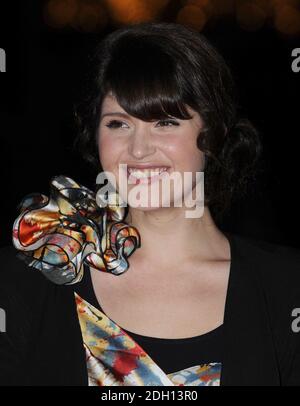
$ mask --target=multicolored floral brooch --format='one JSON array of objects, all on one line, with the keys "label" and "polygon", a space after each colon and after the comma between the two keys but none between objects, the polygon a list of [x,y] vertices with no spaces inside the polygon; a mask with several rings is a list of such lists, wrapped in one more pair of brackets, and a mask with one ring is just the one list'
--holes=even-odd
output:
[{"label": "multicolored floral brooch", "polygon": [[37,193],[33,193],[25,196],[18,207],[21,212],[14,222],[13,227],[13,245],[20,251],[18,255],[30,266],[37,268],[51,281],[60,285],[77,283],[83,278],[84,264],[101,271],[119,275],[125,272],[130,267],[127,259],[140,245],[140,235],[137,229],[123,222],[127,207],[113,206],[101,207],[97,205],[95,193],[66,176],[60,175],[52,178],[50,182],[50,197]]}]

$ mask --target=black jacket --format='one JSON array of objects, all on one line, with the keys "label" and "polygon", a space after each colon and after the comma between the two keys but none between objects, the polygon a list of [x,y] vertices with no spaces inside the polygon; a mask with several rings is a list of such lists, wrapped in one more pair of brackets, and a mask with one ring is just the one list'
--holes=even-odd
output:
[{"label": "black jacket", "polygon": [[[221,385],[300,385],[300,330],[300,317],[298,322],[296,314],[300,315],[300,250],[293,248],[251,239],[227,233],[231,244],[231,267],[224,319],[224,356],[222,366]],[[28,266],[16,256],[18,251],[11,246],[0,249],[0,307],[6,311],[6,332],[0,333],[0,385],[88,385],[88,381],[82,337],[77,315],[74,294],[77,285],[62,286],[56,285],[49,281],[37,270]]]}]

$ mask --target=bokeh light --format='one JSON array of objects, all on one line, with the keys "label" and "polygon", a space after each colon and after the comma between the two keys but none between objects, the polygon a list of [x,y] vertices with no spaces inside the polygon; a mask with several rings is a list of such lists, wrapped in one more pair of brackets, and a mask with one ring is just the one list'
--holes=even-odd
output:
[{"label": "bokeh light", "polygon": [[234,14],[235,10],[235,0],[210,0],[210,1],[212,4],[215,16],[225,16]]},{"label": "bokeh light", "polygon": [[267,16],[265,11],[254,2],[247,1],[237,5],[236,17],[237,21],[241,28],[246,30],[253,31],[260,29],[264,24]]},{"label": "bokeh light", "polygon": [[64,27],[73,21],[74,17],[75,17],[78,10],[79,5],[77,0],[50,0],[46,5],[44,12],[46,23],[51,26],[55,28],[60,28]]},{"label": "bokeh light", "polygon": [[107,22],[107,14],[105,9],[99,0],[50,0],[46,5],[44,11],[45,20],[47,24],[54,28],[63,28],[67,26],[71,26],[76,29],[90,32],[102,30]]},{"label": "bokeh light", "polygon": [[185,3],[186,7],[188,5],[195,6],[199,7],[205,14],[207,17],[211,17],[214,13],[214,9],[213,2],[210,0],[186,0]]},{"label": "bokeh light", "polygon": [[89,32],[95,32],[99,31],[105,27],[108,21],[108,18],[106,10],[97,0],[91,1],[81,1],[79,5],[78,11],[71,24],[73,28],[84,31]]},{"label": "bokeh light", "polygon": [[255,31],[261,29],[267,24],[275,29],[281,34],[291,36],[300,36],[300,0],[169,0],[49,0],[46,4],[44,10],[45,22],[53,28],[60,29],[68,26],[81,31],[90,32],[103,30],[107,25],[116,26],[127,24],[132,24],[145,21],[173,21],[190,27],[199,31],[204,30],[211,20],[218,23],[223,18],[232,17],[241,28],[250,31]]},{"label": "bokeh light", "polygon": [[115,24],[125,24],[136,23],[144,21],[150,21],[153,17],[153,10],[149,3],[150,2],[139,0],[105,0],[105,4],[106,4],[109,11],[109,14]]},{"label": "bokeh light", "polygon": [[290,36],[299,35],[300,33],[300,13],[298,9],[289,5],[283,5],[277,9],[274,20],[274,24],[278,31],[282,33]]},{"label": "bokeh light", "polygon": [[132,1],[134,0],[123,0],[122,2],[119,0],[106,0],[105,3],[107,4],[111,18],[117,23],[122,24],[139,22],[150,18],[150,14],[146,4],[138,0]]},{"label": "bokeh light", "polygon": [[187,5],[182,8],[178,13],[177,17],[176,22],[186,26],[188,26],[196,30],[201,31],[204,27],[206,23],[207,19],[206,15],[203,10],[199,7],[191,5]]}]

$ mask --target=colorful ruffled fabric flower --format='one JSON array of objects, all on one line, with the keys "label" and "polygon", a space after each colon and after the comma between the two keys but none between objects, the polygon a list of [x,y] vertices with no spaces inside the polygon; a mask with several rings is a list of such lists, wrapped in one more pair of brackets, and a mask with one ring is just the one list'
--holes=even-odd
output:
[{"label": "colorful ruffled fabric flower", "polygon": [[60,285],[77,283],[83,278],[84,264],[101,271],[119,275],[125,272],[130,267],[127,259],[140,245],[140,235],[137,229],[123,222],[126,214],[126,207],[114,206],[101,207],[97,205],[95,193],[66,176],[60,175],[52,178],[50,182],[50,197],[37,193],[33,193],[25,196],[18,207],[21,212],[14,222],[12,240],[15,247],[20,251],[18,255],[31,266],[37,268],[49,279],[53,282]]}]

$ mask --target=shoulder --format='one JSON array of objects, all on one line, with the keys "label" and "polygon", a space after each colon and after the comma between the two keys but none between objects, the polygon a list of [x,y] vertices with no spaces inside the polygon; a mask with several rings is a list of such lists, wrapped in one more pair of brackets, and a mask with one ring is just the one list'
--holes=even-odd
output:
[{"label": "shoulder", "polygon": [[32,327],[37,321],[41,319],[43,310],[47,301],[51,300],[52,288],[49,282],[38,270],[27,265],[25,261],[18,257],[19,251],[11,245],[0,248],[0,308],[4,310],[6,315],[7,329],[7,334],[11,335],[10,341],[19,341],[18,336],[23,337],[23,341],[28,340],[31,333]]},{"label": "shoulder", "polygon": [[290,319],[290,312],[296,308],[300,308],[300,249],[291,246],[269,242],[241,236],[234,235],[233,238],[234,249],[236,260],[239,265],[238,273],[243,275],[247,280],[252,281],[257,288],[260,289],[264,298],[269,304],[269,308],[270,314],[276,318],[283,314]]},{"label": "shoulder", "polygon": [[63,309],[67,312],[72,312],[75,304],[74,297],[74,290],[73,286],[57,285],[48,279],[36,268],[28,265],[24,259],[19,255],[20,251],[11,245],[0,248],[0,308],[4,309],[7,314],[7,320],[12,322],[15,325],[24,326],[35,325],[35,327],[44,322],[47,317],[57,318],[57,314]]},{"label": "shoulder", "polygon": [[13,245],[8,245],[0,248],[0,307],[3,308],[2,304],[14,312],[19,308],[26,308],[31,315],[34,316],[43,311],[44,308],[57,300],[58,297],[64,297],[67,299],[71,293],[71,289],[64,286],[60,286],[55,284],[49,280],[37,269],[28,265],[20,255],[20,251],[16,249]]},{"label": "shoulder", "polygon": [[[81,355],[81,339],[73,290],[65,286],[57,285],[50,281],[37,269],[28,265],[24,260],[18,257],[19,251],[13,246],[6,246],[0,249],[0,309],[4,309],[5,319],[4,332],[0,334],[0,384],[31,385],[37,382],[47,383],[52,382],[65,382],[65,375],[63,378],[61,372],[57,373],[57,366],[62,359],[65,365],[72,365]],[[69,351],[65,351],[62,341],[68,343]],[[70,381],[74,378],[71,370]]]},{"label": "shoulder", "polygon": [[279,362],[281,363],[283,376],[286,381],[291,383],[296,382],[299,384],[300,374],[300,251],[298,248],[240,236],[234,236],[233,240],[236,257],[241,260],[236,261],[242,266],[236,272],[240,274],[246,274],[245,280],[250,282],[249,285],[256,288],[256,292],[251,297],[260,297],[261,310],[267,317],[269,325],[267,326],[272,335],[277,351]]},{"label": "shoulder", "polygon": [[[269,318],[272,323],[277,325],[279,333],[283,331],[282,326],[291,331],[291,324],[300,312],[300,250],[295,247],[239,236],[233,236],[233,242],[236,262],[238,268],[236,272],[237,278],[244,281],[244,285],[248,289],[254,289],[259,293],[261,300],[265,303]],[[300,332],[298,335],[300,339]]]},{"label": "shoulder", "polygon": [[21,371],[26,355],[29,350],[31,343],[34,342],[33,337],[37,337],[37,332],[40,327],[46,299],[49,295],[49,284],[36,269],[31,268],[17,256],[18,252],[13,246],[0,247],[0,307],[5,316],[4,326],[4,330],[0,335],[0,381],[5,382],[10,381],[14,383],[18,376],[18,371]]},{"label": "shoulder", "polygon": [[236,255],[239,259],[242,259],[254,276],[256,276],[262,280],[267,281],[270,288],[274,285],[274,289],[279,284],[282,290],[286,287],[291,288],[295,287],[299,293],[299,285],[295,286],[296,282],[300,283],[300,248],[275,243],[262,240],[255,240],[254,238],[237,235],[233,235],[233,242]]},{"label": "shoulder", "polygon": [[50,287],[51,283],[36,269],[31,267],[19,256],[20,252],[12,245],[8,245],[0,248],[0,276],[2,291],[5,289],[10,288],[21,293],[26,291],[28,295],[31,293],[36,293],[40,290],[44,290]]}]

